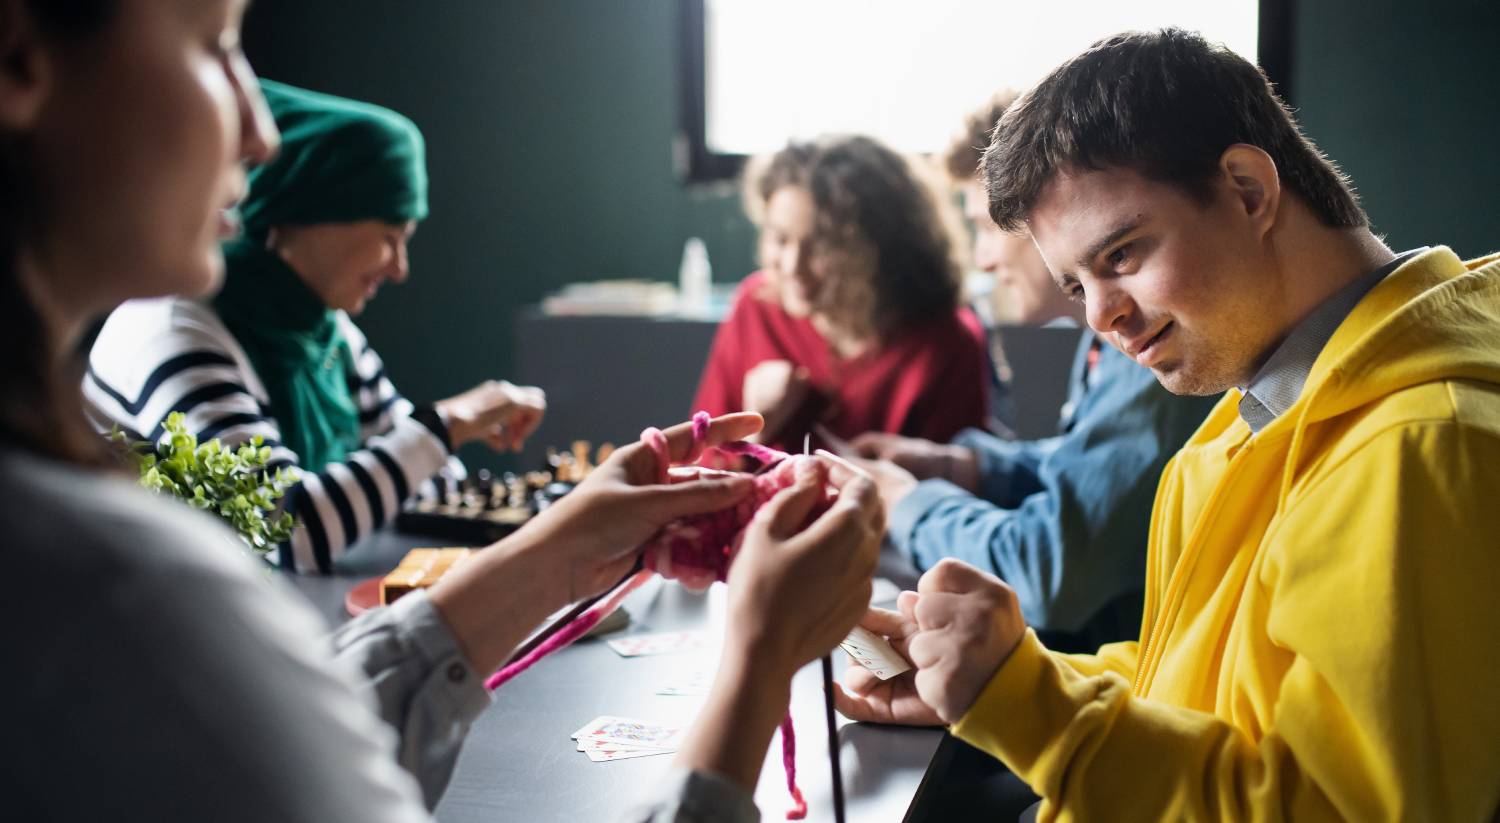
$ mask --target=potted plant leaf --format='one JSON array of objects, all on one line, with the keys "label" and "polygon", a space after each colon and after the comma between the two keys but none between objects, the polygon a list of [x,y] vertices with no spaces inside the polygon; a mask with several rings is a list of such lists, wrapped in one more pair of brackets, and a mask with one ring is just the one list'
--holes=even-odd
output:
[{"label": "potted plant leaf", "polygon": [[137,468],[141,485],[158,493],[174,496],[194,507],[213,512],[229,524],[252,551],[262,555],[289,538],[296,524],[292,515],[276,512],[276,501],[293,481],[280,467],[272,474],[265,470],[271,451],[259,435],[237,448],[228,448],[217,438],[199,445],[196,436],[186,430],[184,414],[172,411],[165,423],[166,436],[156,443],[132,441],[116,428],[111,439],[120,444]]}]

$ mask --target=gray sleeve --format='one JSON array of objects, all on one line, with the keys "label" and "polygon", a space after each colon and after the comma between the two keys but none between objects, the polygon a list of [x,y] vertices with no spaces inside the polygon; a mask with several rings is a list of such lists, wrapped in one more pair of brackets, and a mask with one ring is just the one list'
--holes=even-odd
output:
[{"label": "gray sleeve", "polygon": [[758,823],[760,816],[751,796],[741,787],[723,776],[714,773],[675,768],[657,786],[650,799],[627,812],[621,819],[623,823]]},{"label": "gray sleeve", "polygon": [[[251,564],[221,529],[209,529],[201,518],[187,527],[188,509],[142,529],[122,517],[74,525],[74,541],[28,541],[50,550],[46,567],[45,586],[23,587],[0,608],[7,625],[45,626],[10,645],[27,675],[0,691],[7,706],[25,707],[8,725],[10,762],[18,768],[6,785],[24,790],[18,819],[116,819],[245,823],[423,823],[431,820],[415,780],[395,762],[396,736],[376,715],[351,673],[330,661],[324,623],[268,572]],[[133,496],[132,503],[143,510],[166,512],[167,504]]]},{"label": "gray sleeve", "polygon": [[482,686],[483,676],[472,669],[425,592],[413,592],[389,607],[372,610],[339,628],[331,638],[338,660],[358,673],[383,719],[399,734],[398,762],[418,780],[428,807],[434,807],[445,787],[473,719],[490,704],[489,694]]}]

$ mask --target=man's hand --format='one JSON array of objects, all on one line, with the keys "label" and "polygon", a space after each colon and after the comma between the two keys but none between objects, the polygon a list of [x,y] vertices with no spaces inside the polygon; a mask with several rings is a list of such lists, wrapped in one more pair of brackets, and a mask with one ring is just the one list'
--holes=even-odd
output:
[{"label": "man's hand", "polygon": [[[893,724],[929,726],[942,725],[942,720],[934,710],[922,701],[915,687],[915,669],[883,681],[863,666],[851,661],[842,685],[835,684],[835,705],[839,712],[853,720]],[[858,625],[888,638],[898,653],[908,657],[908,639],[918,631],[914,611],[918,598],[915,592],[902,592],[897,602],[899,612],[871,607]]]},{"label": "man's hand", "polygon": [[918,694],[947,723],[956,722],[971,708],[977,697],[1024,636],[1026,625],[1014,591],[998,578],[952,558],[945,558],[923,575],[918,584],[918,598],[913,611],[919,629],[907,644],[909,659],[918,670],[914,680]]},{"label": "man's hand", "polygon": [[541,388],[515,385],[507,381],[488,380],[463,393],[434,404],[446,421],[452,446],[456,447],[481,439],[497,451],[518,450],[541,423],[546,407],[545,394]]},{"label": "man's hand", "polygon": [[917,668],[882,684],[857,673],[848,675],[848,689],[836,694],[837,708],[851,719],[910,724],[954,723],[968,712],[980,693],[1023,638],[1026,628],[1014,591],[997,578],[951,558],[940,562],[920,578],[917,594],[903,593],[898,602],[900,613],[873,610],[863,625],[891,638],[893,645]]},{"label": "man's hand", "polygon": [[946,479],[971,492],[976,491],[978,484],[978,463],[974,452],[969,448],[879,432],[867,432],[853,439],[850,444],[856,455],[868,459],[889,461],[907,471],[919,480],[938,478]]}]

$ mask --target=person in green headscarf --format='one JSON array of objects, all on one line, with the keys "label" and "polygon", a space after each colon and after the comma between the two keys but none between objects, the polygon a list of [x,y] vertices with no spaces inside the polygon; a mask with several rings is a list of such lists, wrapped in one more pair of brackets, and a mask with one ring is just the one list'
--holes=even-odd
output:
[{"label": "person in green headscarf", "polygon": [[86,389],[95,408],[127,431],[155,440],[171,410],[185,413],[189,430],[233,444],[259,434],[274,447],[272,466],[300,466],[303,480],[288,494],[287,507],[302,523],[278,557],[288,567],[326,571],[347,545],[393,518],[406,499],[426,488],[432,494],[464,474],[453,454],[458,445],[481,440],[498,449],[518,448],[540,422],[546,404],[542,390],[490,380],[454,397],[414,408],[386,379],[380,359],[351,320],[386,281],[403,282],[408,274],[407,242],[428,212],[424,141],[414,122],[386,108],[261,80],[262,90],[282,137],[278,155],[249,173],[248,192],[239,206],[240,234],[224,244],[226,271],[223,287],[207,304],[171,299],[127,304],[113,314],[94,344]]}]

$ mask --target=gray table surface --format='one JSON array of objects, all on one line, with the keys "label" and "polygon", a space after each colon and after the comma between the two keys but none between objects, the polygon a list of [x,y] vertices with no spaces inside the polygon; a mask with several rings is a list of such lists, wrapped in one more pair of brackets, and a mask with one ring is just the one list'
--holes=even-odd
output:
[{"label": "gray table surface", "polygon": [[[610,636],[677,630],[703,631],[706,643],[701,651],[622,659],[601,640],[587,639],[544,660],[497,692],[493,703],[476,721],[435,817],[444,823],[539,821],[615,820],[631,803],[646,796],[671,765],[670,755],[594,764],[578,751],[568,735],[597,716],[609,714],[687,726],[704,698],[658,695],[655,689],[700,671],[711,671],[723,625],[723,586],[698,595],[657,579],[624,602],[633,619],[629,627]],[[941,737],[940,731],[849,723],[840,717],[839,747],[849,822],[900,821]],[[808,821],[834,820],[820,669],[816,662],[801,670],[793,680],[792,712],[797,734],[797,775],[809,808]],[[338,563],[336,576],[298,576],[292,582],[333,625],[345,620],[343,597],[359,580],[388,571],[413,546],[439,544],[436,540],[381,531],[352,549]],[[772,743],[755,799],[765,820],[781,820],[789,803],[778,736]],[[879,572],[905,587],[911,584],[910,568],[887,556]],[[848,663],[841,652],[835,652],[836,673]]]}]

